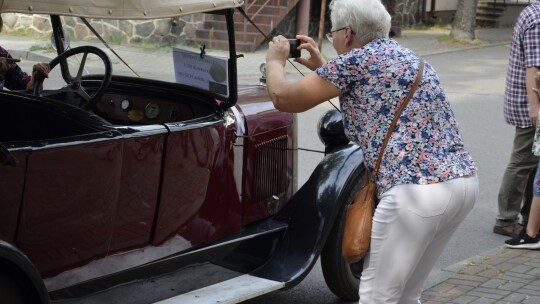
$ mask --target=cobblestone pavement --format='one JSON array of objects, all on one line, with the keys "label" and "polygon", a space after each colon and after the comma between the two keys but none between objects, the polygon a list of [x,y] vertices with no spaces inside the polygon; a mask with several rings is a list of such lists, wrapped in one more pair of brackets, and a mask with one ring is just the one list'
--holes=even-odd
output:
[{"label": "cobblestone pavement", "polygon": [[484,255],[475,257],[445,269],[445,278],[422,293],[422,304],[449,303],[472,303],[476,304],[485,303],[519,303],[536,304],[540,303],[540,251],[532,250],[509,249],[500,247]]}]

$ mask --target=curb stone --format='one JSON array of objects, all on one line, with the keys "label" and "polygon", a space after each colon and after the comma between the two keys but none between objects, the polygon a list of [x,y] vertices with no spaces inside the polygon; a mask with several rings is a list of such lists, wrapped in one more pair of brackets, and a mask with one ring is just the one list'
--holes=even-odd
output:
[{"label": "curb stone", "polygon": [[38,62],[47,62],[51,61],[52,58],[47,56],[41,55],[37,53],[30,51],[14,50],[10,50],[10,55],[15,58],[18,58],[24,60]]}]

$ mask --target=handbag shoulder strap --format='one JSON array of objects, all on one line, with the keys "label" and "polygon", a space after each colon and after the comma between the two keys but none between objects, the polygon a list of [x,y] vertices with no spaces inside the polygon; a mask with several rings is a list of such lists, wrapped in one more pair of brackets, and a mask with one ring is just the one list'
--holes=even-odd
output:
[{"label": "handbag shoulder strap", "polygon": [[403,111],[414,94],[419,85],[422,78],[423,77],[424,63],[423,59],[420,59],[418,72],[414,82],[411,87],[410,91],[397,111],[395,116],[389,128],[385,138],[381,147],[377,162],[374,168],[374,172],[373,176],[377,176],[384,152],[389,141],[391,135]]}]

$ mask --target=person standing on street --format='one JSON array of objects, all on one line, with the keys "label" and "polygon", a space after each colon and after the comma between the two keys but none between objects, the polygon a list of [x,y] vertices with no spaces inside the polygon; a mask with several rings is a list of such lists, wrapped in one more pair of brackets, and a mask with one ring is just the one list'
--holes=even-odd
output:
[{"label": "person standing on street", "polygon": [[[288,112],[303,112],[335,97],[339,98],[345,132],[348,138],[359,146],[363,153],[367,170],[372,172],[380,152],[385,154],[379,171],[375,177],[379,201],[373,218],[369,253],[365,256],[359,290],[360,303],[408,304],[419,303],[423,285],[431,270],[453,234],[474,206],[478,193],[477,169],[473,159],[465,148],[456,119],[434,68],[411,51],[389,37],[391,18],[380,0],[333,0],[330,4],[332,28],[327,36],[339,55],[326,63],[313,39],[302,34],[295,37],[301,41],[299,48],[310,52],[310,58],[298,57],[296,61],[314,71],[297,81],[287,81],[284,69],[290,48],[288,40],[282,36],[274,37],[268,46],[267,61],[267,89],[276,109]],[[386,150],[381,150],[385,136],[400,106],[404,101],[418,74],[421,81],[394,128]]]},{"label": "person standing on street", "polygon": [[[540,166],[538,166],[536,172],[533,185],[533,196],[528,223],[518,236],[505,241],[505,245],[510,248],[525,249],[540,249],[540,232],[539,234],[540,226]],[[533,148],[532,150],[534,155],[540,155],[540,133],[538,127],[539,124],[537,120],[536,129],[533,142]],[[539,89],[540,87],[540,73],[537,73],[535,79],[536,84],[533,90],[538,95],[540,95]]]},{"label": "person standing on street", "polygon": [[532,184],[539,158],[532,154],[532,147],[536,121],[540,107],[540,100],[533,90],[535,83],[535,76],[540,67],[540,0],[536,0],[535,2],[527,6],[520,14],[514,29],[508,66],[504,99],[504,116],[507,123],[515,127],[515,135],[510,160],[504,173],[498,196],[498,213],[493,232],[499,234],[514,237],[518,236],[523,227],[518,223],[520,210],[522,215],[522,224],[526,227],[532,196],[532,190],[528,190]]}]

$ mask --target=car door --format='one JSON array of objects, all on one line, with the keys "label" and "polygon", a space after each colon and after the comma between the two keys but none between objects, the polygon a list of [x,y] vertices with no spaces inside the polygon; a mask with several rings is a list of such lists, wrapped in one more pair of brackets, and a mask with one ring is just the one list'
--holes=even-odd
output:
[{"label": "car door", "polygon": [[33,150],[28,157],[28,166],[17,240],[17,244],[30,258],[45,279],[45,284],[49,292],[132,268],[159,258],[154,254],[147,253],[153,231],[160,187],[164,141],[169,131],[164,126],[154,125],[124,128],[119,126],[115,131],[86,135],[80,138],[71,138],[60,144]]},{"label": "car door", "polygon": [[0,181],[0,238],[14,244],[20,208],[23,195],[23,190],[28,152],[23,150],[17,150],[10,152],[5,148],[6,156],[9,155],[17,162],[13,165],[5,163],[0,164],[0,174],[2,177]]},{"label": "car door", "polygon": [[87,136],[79,141],[72,138],[72,142],[33,149],[27,159],[27,169],[21,213],[18,229],[17,244],[28,256],[44,277],[49,277],[105,256],[108,252],[114,225],[114,219],[117,208],[122,165],[123,142],[114,140],[104,140],[107,135],[95,133],[93,141]]},{"label": "car door", "polygon": [[223,119],[215,120],[211,118],[206,122],[183,125],[167,124],[171,132],[167,140],[164,164],[163,181],[153,245],[159,245],[169,241],[177,244],[177,251],[183,250],[227,236],[239,231],[242,223],[242,203],[240,194],[237,186],[240,182],[241,174],[234,174],[235,168],[243,168],[242,150],[235,148],[235,136],[234,131],[235,125],[227,125]]}]

